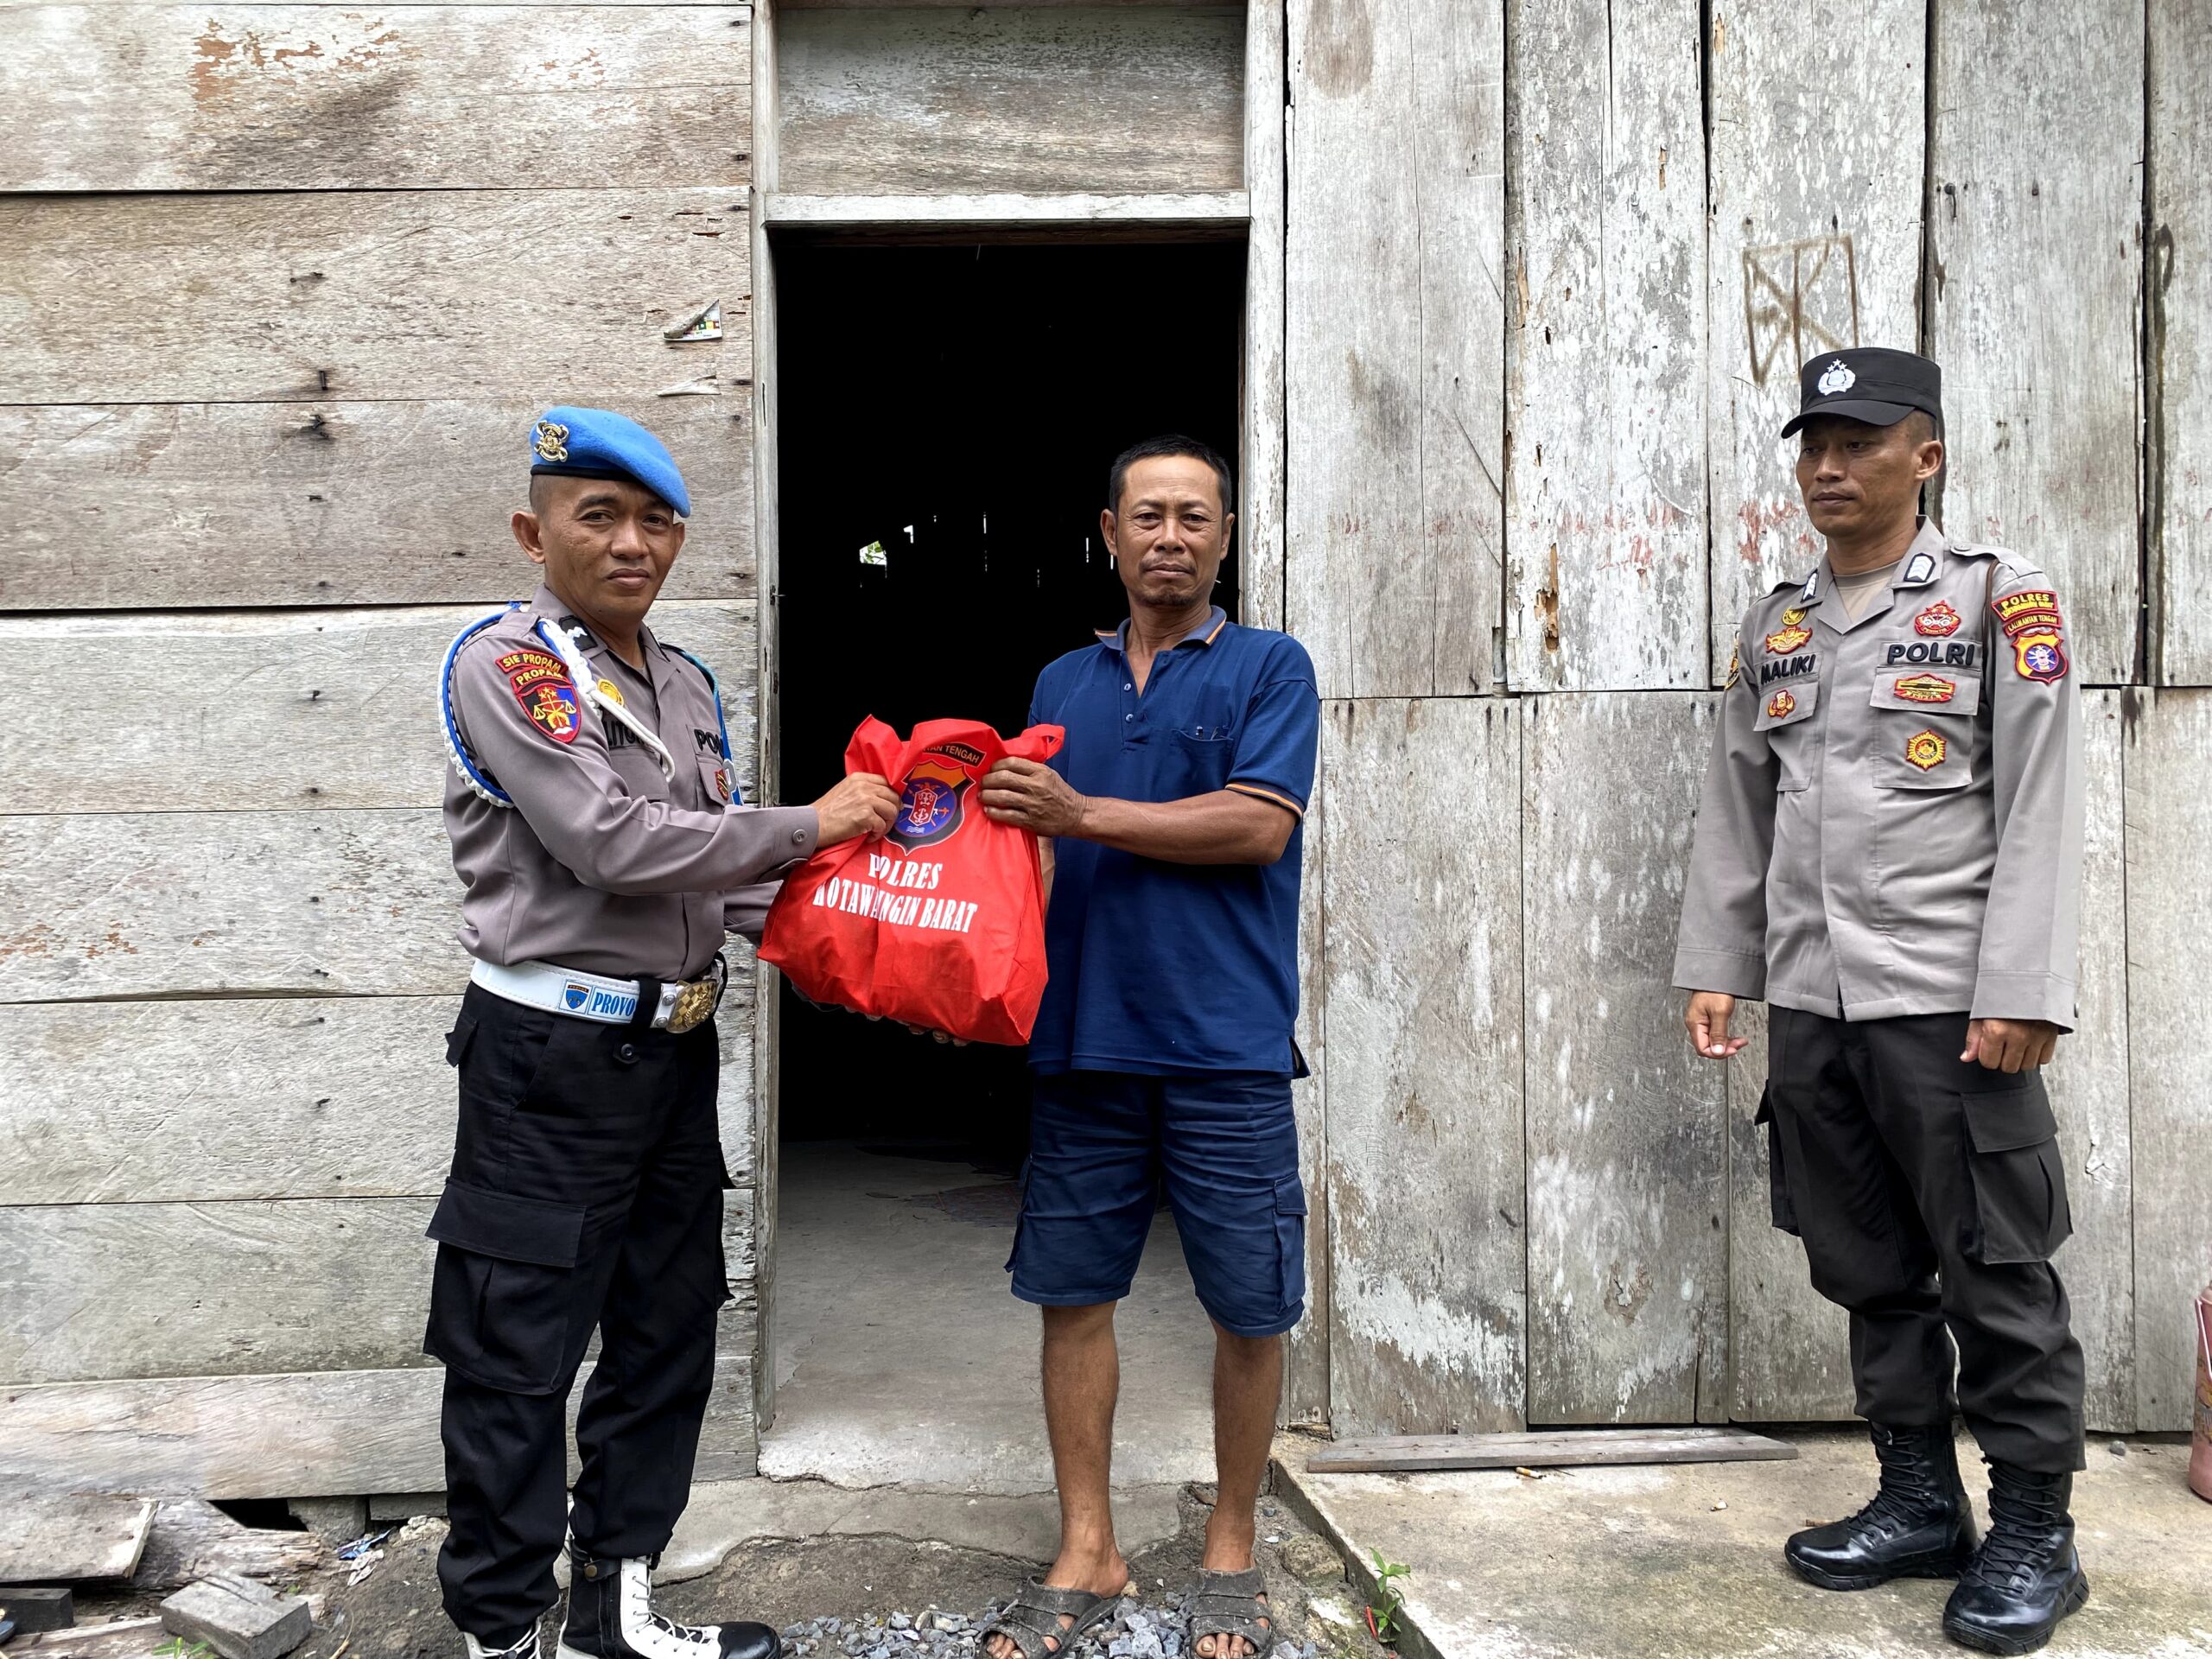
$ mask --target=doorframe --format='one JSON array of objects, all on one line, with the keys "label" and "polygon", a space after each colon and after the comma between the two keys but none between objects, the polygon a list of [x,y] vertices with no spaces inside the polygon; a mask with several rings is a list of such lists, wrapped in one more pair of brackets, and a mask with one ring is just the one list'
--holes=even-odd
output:
[{"label": "doorframe", "polygon": [[[750,34],[753,185],[748,197],[753,376],[751,401],[758,617],[756,797],[766,804],[779,803],[779,531],[775,232],[817,232],[912,239],[988,232],[994,238],[1092,243],[1125,233],[1245,234],[1247,270],[1240,397],[1240,620],[1278,630],[1285,626],[1286,423],[1285,394],[1287,143],[1289,116],[1285,0],[1249,0],[1244,79],[1244,191],[1180,195],[788,196],[779,194],[776,32],[780,0],[755,0]],[[756,963],[753,1072],[754,1321],[753,1378],[756,1433],[764,1438],[774,1421],[780,975]],[[1318,1293],[1306,1329],[1319,1332],[1324,1373],[1328,1315]]]}]

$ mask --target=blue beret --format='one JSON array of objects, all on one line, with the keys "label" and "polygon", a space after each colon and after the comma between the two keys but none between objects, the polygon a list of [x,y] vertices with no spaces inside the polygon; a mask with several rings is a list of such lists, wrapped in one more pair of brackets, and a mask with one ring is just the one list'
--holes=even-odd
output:
[{"label": "blue beret", "polygon": [[641,486],[671,506],[681,517],[690,516],[690,500],[681,474],[665,446],[653,434],[629,418],[608,410],[561,405],[546,410],[533,424],[530,437],[532,474],[626,480]]}]

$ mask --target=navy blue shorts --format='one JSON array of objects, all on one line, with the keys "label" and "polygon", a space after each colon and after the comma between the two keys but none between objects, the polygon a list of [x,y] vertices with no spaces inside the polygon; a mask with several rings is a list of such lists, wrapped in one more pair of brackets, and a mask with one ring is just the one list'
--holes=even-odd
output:
[{"label": "navy blue shorts", "polygon": [[1257,1338],[1290,1330],[1303,1314],[1306,1197],[1300,1176],[1289,1077],[1249,1071],[1163,1076],[1073,1071],[1034,1078],[1031,1156],[1023,1175],[1024,1198],[1008,1268],[1017,1298],[1041,1306],[1085,1306],[1117,1301],[1128,1294],[1163,1185],[1199,1300],[1215,1323],[1233,1334]]}]

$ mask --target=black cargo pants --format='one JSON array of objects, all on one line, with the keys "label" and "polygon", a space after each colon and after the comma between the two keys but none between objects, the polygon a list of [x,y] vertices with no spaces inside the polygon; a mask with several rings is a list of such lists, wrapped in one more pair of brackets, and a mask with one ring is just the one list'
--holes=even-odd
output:
[{"label": "black cargo pants", "polygon": [[[447,1365],[442,1422],[451,1531],[439,1564],[445,1608],[460,1630],[504,1644],[535,1624],[557,1599],[553,1568],[567,1528],[592,1554],[650,1557],[664,1548],[687,1498],[701,1425],[713,1382],[717,1312],[728,1297],[721,1245],[722,1190],[728,1185],[717,1130],[718,1052],[713,1020],[683,1034],[590,1022],[513,1004],[472,985],[448,1041],[448,1059],[459,1069],[459,1123],[453,1168],[429,1232],[439,1243],[424,1350]],[[576,1420],[580,1471],[566,1508],[566,1400],[594,1329],[602,1341]]]},{"label": "black cargo pants", "polygon": [[2072,1230],[2056,1124],[2039,1071],[2005,1074],[1960,1060],[1968,1020],[1964,1013],[1846,1022],[1777,1007],[1770,1015],[1770,1083],[1758,1116],[1768,1123],[1774,1224],[1802,1237],[1815,1290],[1848,1310],[1858,1414],[1885,1426],[1924,1426],[1950,1421],[1955,1344],[1957,1407],[1986,1456],[2032,1470],[2056,1472],[2082,1468],[2083,1357],[2070,1332],[2069,1300],[2048,1258]]}]

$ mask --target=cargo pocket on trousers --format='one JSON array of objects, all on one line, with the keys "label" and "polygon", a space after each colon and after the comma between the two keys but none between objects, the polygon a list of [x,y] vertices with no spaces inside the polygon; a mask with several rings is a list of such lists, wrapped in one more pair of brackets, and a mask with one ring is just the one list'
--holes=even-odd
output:
[{"label": "cargo pocket on trousers", "polygon": [[1302,1302],[1305,1294],[1305,1235],[1308,1201],[1300,1179],[1295,1177],[1275,1182],[1274,1207],[1281,1290],[1281,1306],[1286,1310]]},{"label": "cargo pocket on trousers", "polygon": [[463,1376],[483,1386],[524,1395],[549,1395],[560,1386],[567,1362],[584,1207],[531,1199],[448,1181],[427,1232],[439,1243],[424,1351]]},{"label": "cargo pocket on trousers", "polygon": [[1962,1113],[1972,1148],[1967,1161],[1974,1192],[1975,1227],[1965,1249],[1968,1259],[1988,1266],[2044,1262],[2072,1232],[2055,1118],[2039,1079],[2012,1089],[1961,1093]]},{"label": "cargo pocket on trousers", "polygon": [[478,1023],[477,1016],[472,1012],[463,1011],[459,1016],[453,1030],[447,1036],[446,1059],[448,1065],[458,1068],[461,1065],[476,1033]]},{"label": "cargo pocket on trousers", "polygon": [[1772,1106],[1770,1089],[1764,1090],[1753,1123],[1766,1126],[1771,1224],[1777,1229],[1798,1236],[1799,1229],[1787,1181],[1779,1128]]}]

